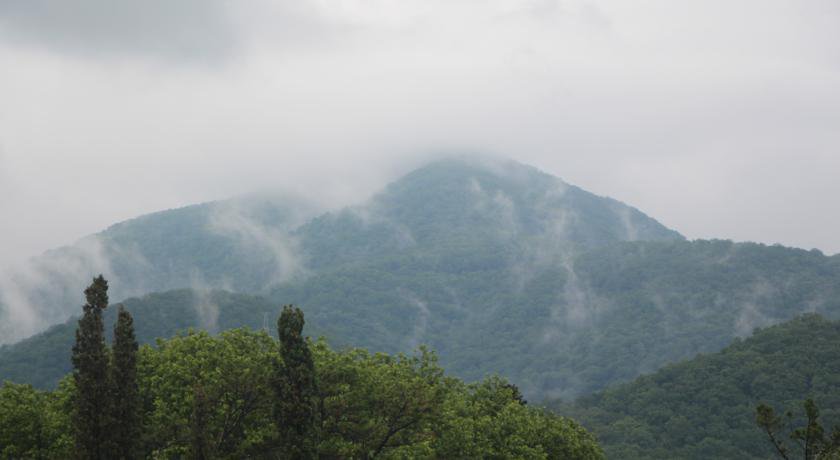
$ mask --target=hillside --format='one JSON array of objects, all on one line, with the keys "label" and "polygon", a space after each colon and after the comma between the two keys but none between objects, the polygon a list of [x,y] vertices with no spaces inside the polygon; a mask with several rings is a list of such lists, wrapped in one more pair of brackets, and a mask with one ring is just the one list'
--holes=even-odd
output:
[{"label": "hillside", "polygon": [[77,314],[83,300],[79,286],[86,285],[95,274],[106,273],[113,284],[112,299],[118,299],[174,289],[189,288],[201,290],[226,288],[233,291],[252,293],[291,278],[302,270],[289,232],[318,213],[320,208],[302,199],[271,195],[253,195],[239,198],[158,212],[115,224],[102,232],[86,237],[74,245],[51,250],[4,276],[0,272],[0,344],[14,342]]},{"label": "hillside", "polygon": [[720,350],[737,337],[749,336],[754,328],[780,322],[810,310],[835,318],[840,314],[840,273],[836,260],[815,252],[722,241],[616,243],[541,267],[527,266],[533,271],[524,276],[511,261],[516,248],[476,247],[460,252],[409,252],[315,275],[302,282],[281,285],[269,295],[276,303],[291,302],[304,306],[312,321],[336,343],[392,352],[425,343],[440,352],[442,363],[459,376],[474,380],[497,371],[516,382],[529,397],[573,397],[653,371],[665,364]]},{"label": "hillside", "polygon": [[433,251],[458,257],[460,252],[475,253],[489,245],[518,259],[508,259],[507,264],[540,262],[539,258],[567,256],[579,251],[619,241],[648,240],[677,240],[683,237],[632,207],[611,199],[594,195],[533,168],[513,162],[452,160],[438,161],[406,175],[360,206],[325,214],[297,230],[310,269],[330,268],[349,262],[364,262],[374,257]]},{"label": "hillside", "polygon": [[[839,311],[835,260],[814,252],[720,241],[660,243],[622,243],[578,256],[571,269],[546,270],[520,287],[494,251],[476,251],[473,257],[448,259],[409,254],[346,267],[285,284],[270,293],[268,300],[237,294],[216,292],[208,296],[186,291],[176,291],[125,301],[131,311],[143,312],[137,333],[146,342],[188,327],[206,327],[213,331],[240,326],[261,327],[265,312],[272,312],[286,302],[303,306],[309,318],[308,334],[325,336],[340,347],[356,345],[382,352],[406,351],[424,342],[440,352],[442,362],[456,374],[472,381],[496,371],[516,382],[531,399],[558,395],[569,398],[653,371],[665,364],[720,350],[735,337],[749,336],[751,326],[764,326],[792,317],[809,308],[836,317]],[[19,343],[0,349],[0,377],[42,385],[58,378],[69,366],[66,354],[76,323],[72,321]],[[34,355],[51,357],[44,361],[31,359]],[[62,357],[62,364],[50,361]]]},{"label": "hillside", "polygon": [[[134,326],[139,343],[154,343],[157,338],[168,338],[191,328],[218,331],[241,327],[256,329],[263,327],[265,317],[269,319],[266,326],[273,329],[272,318],[276,318],[279,306],[270,304],[262,298],[220,291],[204,291],[178,290],[164,293],[149,294],[141,298],[130,298],[121,303],[135,318]],[[73,369],[70,359],[78,318],[74,317],[67,321],[15,344],[0,346],[0,382],[7,380],[31,384],[41,389],[53,388],[62,377]],[[114,304],[105,311],[104,321],[106,334],[110,340],[116,317],[116,309]]]},{"label": "hillside", "polygon": [[[840,257],[827,257],[817,251],[722,241],[688,241],[632,207],[587,192],[528,166],[504,161],[450,159],[433,163],[406,175],[360,205],[317,215],[299,202],[276,200],[224,202],[163,212],[117,225],[96,237],[108,242],[107,264],[76,269],[71,276],[43,284],[61,287],[50,294],[66,300],[52,304],[61,315],[78,314],[84,274],[99,266],[114,286],[114,301],[135,290],[138,296],[155,290],[191,287],[202,293],[211,287],[262,296],[272,308],[292,302],[307,311],[309,334],[327,336],[332,344],[392,353],[409,351],[424,342],[440,353],[441,363],[456,376],[472,381],[497,372],[517,383],[529,399],[552,397],[571,398],[629,380],[673,362],[722,349],[736,337],[747,337],[755,327],[771,325],[814,310],[830,318],[840,317]],[[244,322],[219,323],[220,327],[261,324],[263,305]],[[173,330],[163,323],[147,337],[168,337]],[[44,381],[33,368],[30,374],[14,374],[24,381]],[[255,307],[233,301],[223,307],[243,312]],[[194,310],[192,299],[176,302],[183,311]],[[27,348],[48,338],[35,338],[20,345]],[[183,326],[204,326],[198,320]]]},{"label": "hillside", "polygon": [[[527,251],[542,253],[542,247],[552,246],[552,254],[619,240],[682,238],[633,208],[607,198],[597,197],[528,166],[500,160],[452,159],[435,162],[394,182],[364,204],[328,213],[304,198],[272,195],[254,195],[155,213],[119,223],[72,246],[52,250],[0,278],[0,343],[14,342],[69,318],[81,303],[79,288],[97,273],[106,273],[114,286],[111,297],[116,299],[181,288],[215,288],[247,293],[262,293],[284,282],[348,264],[399,254],[405,249],[451,253],[452,248],[467,251],[528,240]],[[524,264],[541,254],[525,254]]]},{"label": "hillside", "polygon": [[816,315],[807,315],[785,323],[760,330],[752,337],[735,342],[718,353],[698,356],[691,360],[666,367],[654,373],[584,398],[572,405],[556,405],[565,414],[569,414],[595,433],[610,458],[630,459],[634,458],[691,459],[723,458],[764,459],[773,456],[772,447],[755,423],[755,408],[760,403],[771,404],[781,413],[791,409],[801,421],[803,399],[812,397],[820,408],[820,420],[825,428],[840,424],[840,323],[828,321]]},{"label": "hillside", "polygon": [[[525,403],[516,387],[497,377],[469,384],[446,375],[431,352],[424,349],[410,355],[373,354],[361,349],[334,351],[324,341],[310,342],[300,336],[305,319],[298,309],[287,308],[276,322],[279,342],[266,331],[231,329],[214,336],[202,331],[158,340],[155,346],[133,347],[130,316],[123,315],[120,339],[123,360],[97,368],[103,374],[127,369],[126,378],[110,380],[107,389],[92,396],[82,368],[51,391],[39,391],[26,384],[0,383],[0,458],[205,458],[507,458],[599,460],[605,458],[595,439],[576,422]],[[81,432],[91,426],[78,408],[87,397],[96,421],[107,420],[108,426],[83,444]],[[101,325],[87,320],[89,333]],[[99,342],[99,356],[107,353]],[[303,366],[293,366],[296,357]]]}]

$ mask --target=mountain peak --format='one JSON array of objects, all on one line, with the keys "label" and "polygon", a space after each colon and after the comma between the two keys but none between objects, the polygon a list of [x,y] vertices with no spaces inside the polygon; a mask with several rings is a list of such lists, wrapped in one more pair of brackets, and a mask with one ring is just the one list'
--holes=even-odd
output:
[{"label": "mountain peak", "polygon": [[507,183],[512,186],[525,187],[548,187],[567,186],[565,182],[534,167],[504,157],[475,155],[450,155],[431,162],[407,174],[388,186],[386,190],[402,183],[420,182],[424,184],[449,180],[493,179],[494,181]]},{"label": "mountain peak", "polygon": [[384,191],[373,198],[373,208],[410,229],[418,226],[427,227],[429,222],[439,222],[451,230],[493,232],[506,237],[526,237],[538,234],[584,246],[596,246],[613,241],[638,240],[663,240],[684,239],[680,234],[667,228],[638,210],[616,200],[595,195],[565,182],[534,167],[503,158],[479,156],[452,156],[435,161],[408,174],[387,186]]}]

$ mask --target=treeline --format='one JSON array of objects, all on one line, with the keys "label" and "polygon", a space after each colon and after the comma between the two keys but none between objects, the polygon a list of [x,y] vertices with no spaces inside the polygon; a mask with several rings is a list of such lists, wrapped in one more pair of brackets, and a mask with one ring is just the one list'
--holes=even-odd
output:
[{"label": "treeline", "polygon": [[[279,311],[277,304],[257,296],[216,290],[208,291],[183,289],[161,293],[152,293],[136,298],[130,298],[120,302],[134,317],[133,327],[139,345],[153,344],[158,337],[171,337],[191,328],[207,330],[212,333],[242,327],[258,329],[263,326],[266,313],[276,317]],[[39,389],[55,389],[62,378],[73,370],[72,361],[72,352],[79,315],[64,323],[56,325],[41,333],[12,345],[0,346],[0,383],[5,380],[21,383],[28,383]],[[119,308],[106,308],[103,317],[106,327],[116,323]],[[309,336],[326,335],[334,345],[334,337],[312,327],[311,322],[307,322],[306,331]],[[218,317],[210,320],[198,314],[208,310],[218,311]]]},{"label": "treeline", "polygon": [[[819,450],[833,449],[835,457],[823,456],[819,458],[840,458],[840,422],[840,322],[827,320],[818,315],[808,314],[782,324],[758,330],[749,338],[737,341],[718,353],[698,356],[691,360],[665,367],[654,373],[579,399],[573,403],[552,405],[556,410],[577,419],[595,434],[609,458],[632,459],[704,459],[715,458],[768,459],[784,449],[791,458],[813,458],[810,454]],[[812,400],[803,411],[803,398]],[[807,443],[809,455],[803,454]],[[756,414],[757,406],[763,408]]]},{"label": "treeline", "polygon": [[361,349],[333,350],[323,341],[312,342],[300,335],[304,324],[303,312],[295,307],[284,307],[277,324],[279,343],[266,332],[239,328],[213,336],[205,332],[192,332],[139,347],[134,338],[132,316],[124,309],[119,315],[111,348],[106,345],[101,315],[107,304],[107,282],[99,276],[86,291],[87,303],[79,323],[73,354],[74,372],[66,376],[55,391],[39,391],[28,385],[6,382],[0,389],[0,457],[5,458],[382,458],[604,458],[594,438],[575,422],[528,405],[515,386],[496,376],[471,385],[445,375],[434,354],[421,347],[414,355],[371,354]]}]

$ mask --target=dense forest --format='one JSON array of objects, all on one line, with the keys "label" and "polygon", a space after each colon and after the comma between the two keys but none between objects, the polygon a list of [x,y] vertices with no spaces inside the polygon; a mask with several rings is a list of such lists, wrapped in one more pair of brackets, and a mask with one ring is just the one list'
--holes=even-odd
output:
[{"label": "dense forest", "polygon": [[[554,403],[553,408],[573,417],[595,433],[609,458],[633,459],[672,458],[701,459],[718,458],[761,459],[775,457],[775,450],[765,434],[756,427],[756,406],[764,404],[781,414],[792,413],[791,425],[804,425],[805,413],[801,404],[805,397],[812,399],[820,409],[820,418],[826,428],[840,425],[840,322],[828,321],[817,315],[807,315],[782,324],[759,330],[750,338],[739,340],[717,353],[698,356],[692,360],[669,366],[633,381],[584,397],[573,403]],[[786,433],[778,437],[784,442],[796,446]],[[803,458],[796,448],[790,458]]]},{"label": "dense forest", "polygon": [[[633,208],[610,199],[598,197],[530,167],[511,162],[450,159],[434,163],[410,173],[359,205],[330,211],[298,196],[252,195],[150,214],[116,224],[71,246],[50,250],[11,276],[0,292],[0,320],[12,319],[13,311],[8,304],[25,302],[46,324],[60,323],[75,313],[81,299],[77,288],[96,273],[106,273],[117,283],[111,297],[116,299],[181,288],[208,286],[247,293],[265,293],[272,287],[329,269],[411,252],[435,250],[446,254],[448,248],[469,250],[472,242],[483,248],[527,234],[539,240],[557,239],[565,246],[590,246],[632,237],[636,239],[682,238]],[[0,343],[8,343],[32,334],[34,325],[0,321]],[[453,254],[448,260],[456,261],[460,254]]]},{"label": "dense forest", "polygon": [[333,350],[322,341],[312,342],[302,336],[304,318],[301,309],[285,306],[277,323],[279,342],[264,331],[239,328],[212,335],[205,332],[190,332],[137,348],[131,313],[120,307],[111,348],[106,345],[102,312],[107,309],[107,284],[100,276],[86,291],[88,300],[78,324],[72,349],[73,371],[52,391],[40,391],[27,384],[4,383],[0,390],[0,458],[312,458],[517,458],[596,459],[604,457],[593,437],[573,421],[527,404],[517,387],[496,376],[469,385],[444,374],[434,354],[422,347],[412,354],[373,354],[361,349]]},{"label": "dense forest", "polygon": [[[666,367],[654,373],[571,402],[549,402],[550,410],[581,422],[549,414],[533,403],[527,404],[516,386],[494,375],[469,384],[444,375],[435,355],[422,346],[414,353],[388,355],[351,347],[336,351],[323,340],[305,342],[313,358],[320,404],[336,403],[334,417],[354,411],[383,423],[376,411],[388,411],[405,402],[403,395],[417,394],[423,401],[435,401],[425,421],[406,433],[382,455],[428,457],[568,458],[569,454],[598,457],[599,448],[581,426],[593,431],[609,458],[768,458],[775,448],[756,424],[756,407],[761,404],[792,415],[789,425],[804,424],[803,398],[811,398],[821,409],[820,418],[826,427],[839,426],[840,324],[812,314],[757,331],[753,337],[736,341],[722,351]],[[205,301],[221,306],[217,328],[225,331],[215,335],[196,330],[176,332],[198,320],[196,310],[179,308],[197,294],[191,291],[170,291],[105,309],[104,324],[117,326],[117,309],[134,313],[137,337],[145,343],[137,353],[137,376],[142,436],[136,447],[138,456],[193,455],[197,388],[216,410],[202,425],[218,443],[206,446],[215,457],[254,455],[276,445],[279,437],[270,388],[282,355],[279,343],[262,329],[267,315],[275,319],[280,311],[259,298],[221,292],[206,293]],[[9,381],[0,390],[0,440],[5,458],[33,457],[62,458],[74,449],[72,417],[75,382],[69,373],[51,392]],[[373,428],[371,420],[357,420],[364,428],[336,420],[323,421],[335,437],[319,447],[321,456],[365,457],[387,427]],[[35,354],[17,355],[17,366],[48,370],[48,366],[32,364],[58,353],[63,376],[69,370],[77,321],[48,330],[40,343],[53,348],[7,347]],[[560,450],[547,444],[580,445],[580,450]],[[158,332],[171,332],[172,339],[150,340]],[[254,397],[246,410],[235,405]],[[232,418],[242,418],[233,426],[225,425]],[[230,330],[225,324],[247,324]],[[169,331],[159,329],[158,324],[168,324]],[[222,434],[233,429],[238,435]]]},{"label": "dense forest", "polygon": [[[168,338],[188,329],[205,330],[212,333],[237,328],[261,329],[280,313],[278,307],[259,297],[216,291],[177,290],[164,293],[149,294],[141,298],[131,298],[120,304],[135,317],[134,326],[137,339],[141,344],[154,344],[157,338]],[[62,324],[54,326],[43,332],[13,345],[0,347],[0,378],[20,383],[28,383],[39,389],[51,389],[56,387],[61,379],[72,369],[71,351],[78,319],[74,317]],[[117,315],[116,305],[104,310],[104,323],[109,326],[115,324]]]},{"label": "dense forest", "polygon": [[[837,329],[840,312],[840,256],[828,257],[817,251],[716,240],[690,241],[627,205],[589,193],[528,167],[511,163],[446,160],[415,170],[359,206],[325,212],[301,201],[253,196],[162,212],[123,222],[76,245],[44,254],[21,281],[42,283],[26,291],[0,293],[0,303],[23,298],[56,324],[15,343],[14,320],[4,306],[0,337],[0,380],[9,381],[2,389],[3,435],[8,457],[65,456],[74,445],[72,401],[78,401],[74,352],[79,316],[65,318],[70,306],[79,305],[79,279],[103,266],[114,276],[117,295],[140,294],[103,309],[104,342],[119,344],[110,326],[120,324],[120,310],[133,318],[132,333],[137,342],[138,421],[138,455],[178,456],[196,452],[194,419],[216,440],[200,442],[215,457],[251,455],[276,448],[284,428],[276,418],[278,394],[236,379],[233,370],[241,366],[254,382],[277,381],[283,349],[269,334],[283,304],[303,305],[306,313],[305,335],[328,338],[308,343],[321,404],[370,404],[337,409],[350,419],[318,418],[317,450],[324,456],[372,456],[384,422],[380,410],[395,402],[371,389],[385,383],[403,391],[401,380],[423,382],[423,394],[434,394],[434,420],[416,421],[401,436],[390,435],[378,455],[441,457],[557,457],[559,444],[596,457],[600,449],[579,424],[535,408],[547,400],[555,412],[578,421],[597,436],[607,455],[617,458],[765,458],[777,450],[755,423],[755,408],[764,403],[766,426],[777,427],[775,415],[790,412],[792,425],[804,422],[803,399],[821,408],[820,419],[830,426],[838,421]],[[242,390],[256,400],[246,416],[229,403]],[[204,404],[223,406],[220,413],[204,413]],[[428,381],[424,368],[438,377]]]},{"label": "dense forest", "polygon": [[[261,328],[266,314],[277,315],[277,305],[287,301],[306,306],[308,334],[328,337],[333,347],[358,347],[390,353],[407,352],[424,342],[440,353],[442,365],[454,375],[472,382],[496,372],[517,383],[530,400],[556,396],[568,399],[656,370],[663,365],[720,350],[737,337],[748,337],[754,327],[772,325],[809,310],[837,319],[840,306],[839,259],[808,251],[722,241],[615,243],[575,258],[573,296],[569,292],[570,274],[564,269],[544,269],[519,289],[504,269],[494,269],[496,253],[475,251],[461,257],[461,263],[479,264],[483,256],[487,268],[448,274],[435,269],[436,256],[408,256],[331,270],[278,288],[262,297],[216,291],[180,290],[129,299],[123,303],[138,319],[138,337],[144,344],[189,327],[216,331],[245,326]],[[0,347],[0,377],[49,389],[70,368],[69,354],[74,320],[13,345]]]},{"label": "dense forest", "polygon": [[[423,342],[438,351],[442,365],[453,375],[471,382],[495,372],[516,382],[529,399],[556,397],[571,399],[700,354],[717,352],[738,337],[748,337],[754,328],[768,326],[812,310],[830,318],[840,318],[840,257],[790,248],[723,241],[689,241],[629,206],[589,193],[529,167],[513,163],[444,160],[421,168],[398,180],[361,205],[325,213],[295,200],[250,197],[157,213],[116,225],[97,236],[100,258],[108,261],[106,272],[119,288],[116,299],[132,291],[142,296],[124,303],[151,323],[137,332],[142,341],[171,335],[177,328],[194,327],[213,331],[242,326],[261,327],[268,305],[291,303],[307,306],[307,334],[326,336],[337,348],[360,347],[376,352],[407,353]],[[69,368],[67,350],[72,328],[57,328],[0,351],[0,376],[46,388]],[[76,247],[57,251],[65,255],[50,261],[46,286],[60,286],[61,301],[33,300],[34,305],[54,305],[60,313],[77,308],[79,282],[51,270],[71,266],[75,277],[99,269],[83,262],[83,251]],[[54,349],[49,365],[39,366],[30,361],[34,348]],[[193,294],[182,291],[145,295],[154,290],[191,287]],[[225,288],[235,294],[207,294],[209,288]]]}]

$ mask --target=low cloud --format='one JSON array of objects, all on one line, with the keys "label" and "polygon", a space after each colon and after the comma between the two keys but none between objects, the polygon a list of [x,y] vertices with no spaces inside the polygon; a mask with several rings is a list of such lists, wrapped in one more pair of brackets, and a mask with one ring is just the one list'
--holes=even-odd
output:
[{"label": "low cloud", "polygon": [[293,230],[314,215],[314,209],[306,209],[304,205],[299,206],[292,200],[289,205],[271,209],[280,215],[265,215],[259,201],[250,203],[246,200],[231,200],[214,206],[209,218],[208,231],[233,239],[243,250],[268,260],[272,273],[267,277],[269,284],[262,287],[265,289],[305,274],[305,270],[299,250],[297,239],[292,234]]},{"label": "low cloud", "polygon": [[193,294],[193,307],[199,322],[199,326],[203,329],[211,333],[215,333],[219,331],[218,321],[220,312],[220,308],[213,298],[213,291],[222,288],[221,286],[212,286],[205,282],[200,272],[194,271],[191,276],[192,280],[190,287]]},{"label": "low cloud", "polygon": [[0,273],[0,344],[13,342],[38,332],[48,325],[64,321],[67,317],[69,311],[76,309],[80,312],[85,299],[82,293],[85,286],[89,285],[94,276],[110,273],[110,263],[102,243],[97,237],[90,237],[82,240],[72,247],[51,251],[47,256],[31,260],[14,268],[9,268]]},{"label": "low cloud", "polygon": [[399,289],[399,295],[410,305],[416,309],[416,314],[414,317],[414,323],[411,329],[411,334],[406,339],[408,349],[414,349],[424,343],[425,336],[431,314],[429,309],[427,303],[408,290],[403,289]]}]

